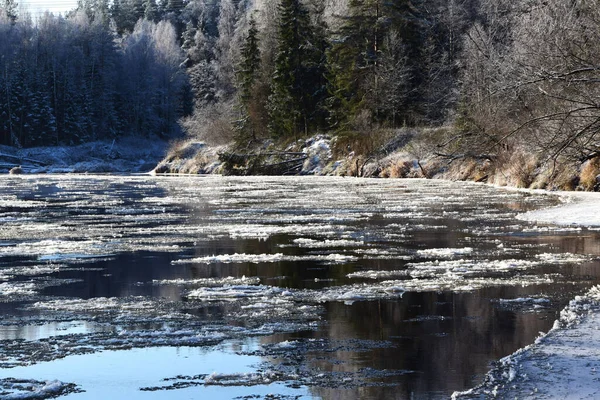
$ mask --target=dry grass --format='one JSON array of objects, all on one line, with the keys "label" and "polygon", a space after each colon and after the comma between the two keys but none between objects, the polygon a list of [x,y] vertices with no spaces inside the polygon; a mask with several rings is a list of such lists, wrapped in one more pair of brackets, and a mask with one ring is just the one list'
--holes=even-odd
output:
[{"label": "dry grass", "polygon": [[509,160],[509,164],[506,170],[509,177],[509,185],[520,188],[529,188],[534,181],[538,164],[538,159],[534,155],[525,153],[519,150],[515,150]]},{"label": "dry grass", "polygon": [[579,186],[584,190],[588,191],[592,191],[597,190],[598,186],[598,175],[600,175],[600,158],[597,157],[587,161],[582,165],[581,170],[579,177]]},{"label": "dry grass", "polygon": [[386,168],[382,172],[385,177],[394,178],[406,178],[408,175],[412,167],[412,163],[409,161],[403,160],[398,160],[397,162],[393,162]]}]

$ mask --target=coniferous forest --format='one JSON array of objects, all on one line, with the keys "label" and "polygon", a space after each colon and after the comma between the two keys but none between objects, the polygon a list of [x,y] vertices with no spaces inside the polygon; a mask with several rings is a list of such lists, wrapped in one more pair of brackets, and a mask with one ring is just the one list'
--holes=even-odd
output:
[{"label": "coniferous forest", "polygon": [[367,154],[380,144],[378,138],[400,128],[437,128],[428,137],[429,153],[451,160],[469,158],[491,162],[520,155],[510,162],[532,171],[545,162],[596,163],[599,153],[600,106],[599,102],[600,12],[598,1],[582,0],[287,0],[79,0],[78,7],[63,16],[49,14],[33,17],[19,11],[16,0],[0,1],[0,144],[22,146],[73,144],[128,135],[173,138],[186,134],[215,142],[235,141],[241,147],[269,139],[284,143],[319,133],[334,134],[345,147]]}]

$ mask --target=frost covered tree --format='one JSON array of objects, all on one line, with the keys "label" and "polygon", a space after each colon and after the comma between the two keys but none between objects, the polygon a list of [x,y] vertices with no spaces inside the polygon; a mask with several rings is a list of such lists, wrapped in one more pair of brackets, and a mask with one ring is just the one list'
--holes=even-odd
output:
[{"label": "frost covered tree", "polygon": [[550,3],[539,1],[501,2],[495,4],[488,2],[483,3],[484,24],[477,24],[468,32],[462,90],[464,104],[463,113],[464,121],[460,138],[464,147],[475,147],[474,142],[480,143],[478,150],[494,155],[507,148],[527,147],[529,152],[536,152],[543,159],[554,163],[564,160],[581,163],[600,155],[600,108],[596,102],[600,92],[596,84],[598,80],[600,14],[596,3],[582,0],[560,0]]},{"label": "frost covered tree", "polygon": [[233,58],[234,60],[232,45],[237,19],[236,5],[233,0],[221,0],[219,9],[218,30],[218,37],[216,43],[216,56],[220,67],[219,72],[220,79],[224,87],[230,91],[233,87],[234,77]]},{"label": "frost covered tree", "polygon": [[155,0],[146,0],[144,10],[144,18],[150,21],[156,22],[159,18],[159,10],[157,4]]},{"label": "frost covered tree", "polygon": [[183,59],[183,53],[178,45],[175,29],[169,22],[162,21],[157,24],[146,20],[140,20],[132,33],[125,42],[123,92],[132,94],[129,106],[130,112],[125,116],[137,132],[143,134],[156,134],[160,136],[167,136],[178,132],[177,119],[184,114],[185,106],[186,92],[189,88],[186,76],[181,66]]},{"label": "frost covered tree", "polygon": [[69,14],[66,19],[47,13],[41,16],[34,25],[30,19],[17,20],[14,24],[5,16],[0,16],[0,143],[19,146],[71,144],[100,139],[114,138],[124,134],[139,134],[167,136],[179,132],[178,119],[188,113],[192,103],[187,75],[181,66],[183,57],[175,32],[168,23],[140,22],[139,28],[123,41],[118,41],[114,31],[94,9],[84,6],[107,4],[101,1],[80,3],[81,8]]},{"label": "frost covered tree", "polygon": [[13,24],[15,23],[18,17],[18,3],[14,0],[3,0],[0,4],[0,10],[9,21]]}]

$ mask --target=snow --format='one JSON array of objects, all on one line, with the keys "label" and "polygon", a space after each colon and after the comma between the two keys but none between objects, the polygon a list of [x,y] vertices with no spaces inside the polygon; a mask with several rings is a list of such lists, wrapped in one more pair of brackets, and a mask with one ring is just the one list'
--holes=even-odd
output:
[{"label": "snow", "polygon": [[271,254],[236,254],[230,254],[218,255],[177,260],[173,261],[172,264],[188,264],[193,263],[204,264],[227,263],[273,263],[286,261],[290,262],[307,261],[321,261],[331,263],[345,263],[359,260],[355,256],[332,253],[327,255],[311,255],[301,256],[285,255],[281,253]]},{"label": "snow", "polygon": [[327,239],[322,241],[313,239],[304,238],[293,239],[293,243],[303,248],[320,248],[343,247],[356,247],[365,245],[363,241],[358,241],[342,239],[336,240],[329,240]]},{"label": "snow", "polygon": [[450,259],[456,256],[461,255],[469,255],[473,253],[473,248],[469,247],[463,248],[438,248],[418,250],[417,255],[424,258],[443,259]]},{"label": "snow", "polygon": [[563,204],[550,208],[539,210],[530,211],[517,217],[523,220],[540,223],[560,225],[571,225],[591,227],[596,227],[600,226],[600,193],[586,192],[557,192],[563,202]]},{"label": "snow", "polygon": [[[132,137],[126,137],[118,140],[97,141],[75,146],[35,147],[37,148],[17,149],[12,147],[0,146],[0,154],[5,154],[22,159],[22,168],[25,173],[89,173],[146,172],[151,171],[164,156],[169,143],[154,138]],[[0,173],[9,171],[4,171],[0,169]]]},{"label": "snow", "polygon": [[243,276],[240,278],[233,277],[217,278],[186,279],[153,280],[153,284],[158,286],[161,285],[196,286],[217,287],[228,285],[256,285],[260,284],[260,278],[256,277],[249,277]]},{"label": "snow", "polygon": [[10,400],[25,399],[33,399],[40,400],[53,398],[70,393],[80,391],[72,384],[66,384],[57,380],[49,381],[21,380],[11,379],[0,379],[0,392],[2,395],[2,399]]},{"label": "snow", "polygon": [[[600,398],[600,345],[600,287],[596,286],[590,289],[585,295],[576,297],[561,312],[559,318],[549,332],[540,336],[534,343],[500,360],[494,369],[490,371],[481,386],[462,392],[454,392],[452,399],[472,399],[507,398],[529,399],[552,398],[569,399]],[[563,192],[558,194],[564,203],[555,207],[527,212],[517,217],[523,220],[543,224],[592,228],[600,226],[600,193]],[[571,254],[564,254],[559,257],[545,253],[537,256],[540,261],[571,262],[577,263],[587,260],[589,257]],[[501,303],[509,304],[522,303],[545,303],[545,298],[518,298],[500,300]]]},{"label": "snow", "polygon": [[514,398],[525,399],[556,398],[567,399],[600,398],[600,388],[598,382],[600,367],[600,347],[597,345],[600,339],[600,288],[594,287],[586,295],[577,297],[562,311],[552,330],[538,338],[535,343],[499,361],[498,365],[490,372],[481,386],[467,391],[453,394],[452,399]]},{"label": "snow", "polygon": [[307,157],[303,165],[302,170],[302,174],[311,174],[318,175],[322,173],[325,167],[332,159],[332,152],[330,144],[331,140],[329,137],[323,135],[319,135],[314,138],[312,138],[307,141],[303,150]]}]

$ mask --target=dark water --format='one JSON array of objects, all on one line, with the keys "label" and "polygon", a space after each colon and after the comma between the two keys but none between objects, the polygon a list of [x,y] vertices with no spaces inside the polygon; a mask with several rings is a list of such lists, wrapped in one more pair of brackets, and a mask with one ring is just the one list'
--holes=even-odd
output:
[{"label": "dark water", "polygon": [[0,178],[0,363],[0,377],[70,381],[86,392],[66,394],[65,398],[263,398],[272,393],[280,398],[409,399],[447,398],[454,392],[479,384],[492,362],[532,343],[537,335],[550,329],[562,306],[598,282],[599,233],[592,231],[538,226],[515,219],[519,212],[557,204],[553,197],[450,182],[324,178],[177,178],[76,176]]}]

